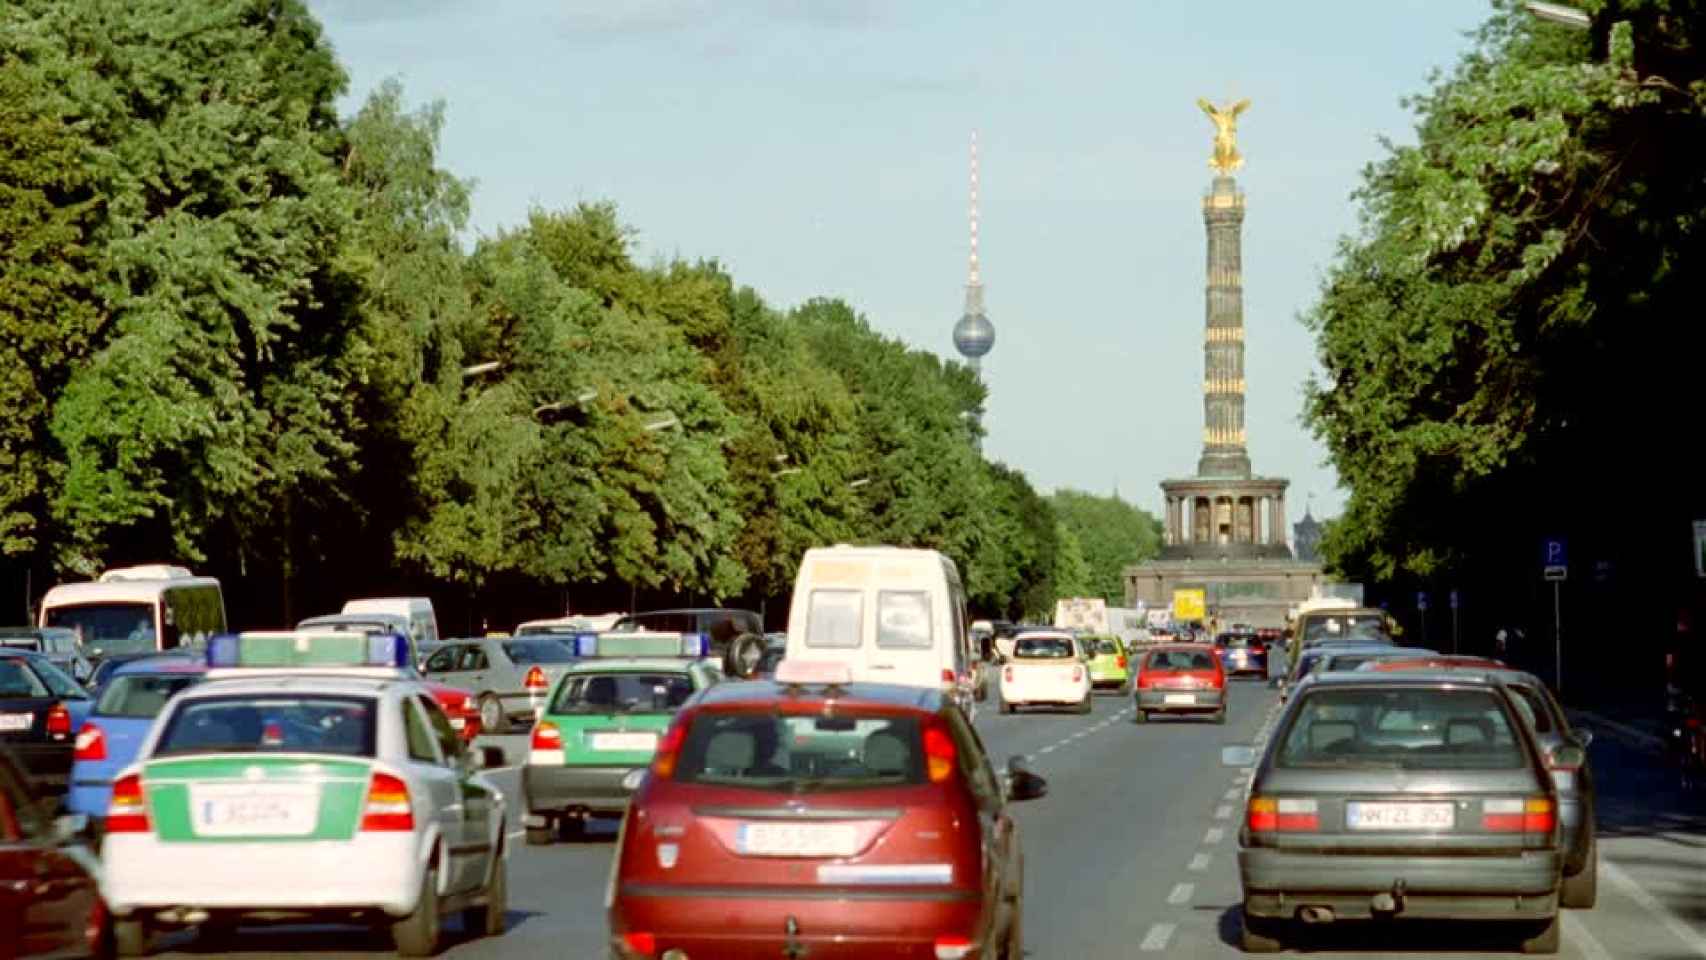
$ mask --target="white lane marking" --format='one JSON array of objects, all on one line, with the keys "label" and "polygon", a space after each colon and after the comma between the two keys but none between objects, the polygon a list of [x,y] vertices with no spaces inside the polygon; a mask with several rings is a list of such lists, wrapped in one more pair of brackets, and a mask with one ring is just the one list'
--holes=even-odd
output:
[{"label": "white lane marking", "polygon": [[520,830],[509,831],[506,836],[511,839],[520,838],[525,834],[525,829]]},{"label": "white lane marking", "polygon": [[1056,745],[1052,745],[1052,744],[1041,748],[1038,752],[1040,754],[1046,754],[1051,752],[1056,749]]},{"label": "white lane marking", "polygon": [[1193,856],[1187,868],[1194,872],[1199,872],[1206,871],[1212,860],[1213,855],[1209,853],[1199,852]]},{"label": "white lane marking", "polygon": [[1140,950],[1151,952],[1165,950],[1172,935],[1176,929],[1176,925],[1171,923],[1157,923],[1151,927],[1140,944]]},{"label": "white lane marking", "polygon": [[1213,845],[1218,844],[1223,841],[1225,834],[1224,828],[1218,827],[1212,827],[1207,830],[1204,836],[1203,843],[1206,845]]},{"label": "white lane marking", "polygon": [[1241,792],[1241,787],[1235,786],[1232,788],[1228,789],[1224,795],[1224,799],[1228,801],[1236,800]]},{"label": "white lane marking", "polygon": [[1239,773],[1242,776],[1247,778],[1253,775],[1254,770],[1254,766],[1247,766],[1240,768]]},{"label": "white lane marking", "polygon": [[1611,955],[1591,934],[1579,914],[1569,911],[1561,911],[1564,935],[1572,946],[1579,950],[1586,960],[1612,960]]},{"label": "white lane marking", "polygon": [[1215,808],[1214,818],[1218,820],[1223,820],[1230,819],[1232,807],[1226,803]]},{"label": "white lane marking", "polygon": [[1657,918],[1680,940],[1701,957],[1706,957],[1706,938],[1664,904],[1645,890],[1624,871],[1602,857],[1599,862],[1598,868],[1602,874],[1613,881],[1624,893]]},{"label": "white lane marking", "polygon": [[1175,885],[1165,901],[1171,905],[1184,905],[1190,901],[1194,892],[1194,883],[1180,883]]}]

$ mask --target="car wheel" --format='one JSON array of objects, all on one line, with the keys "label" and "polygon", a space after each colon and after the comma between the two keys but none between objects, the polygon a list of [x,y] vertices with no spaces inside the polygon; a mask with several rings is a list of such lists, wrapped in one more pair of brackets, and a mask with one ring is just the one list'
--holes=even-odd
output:
[{"label": "car wheel", "polygon": [[1574,909],[1587,909],[1595,906],[1597,898],[1597,836],[1590,836],[1582,867],[1574,874],[1567,874],[1563,879],[1560,892],[1560,902],[1563,907]]},{"label": "car wheel", "polygon": [[208,952],[229,952],[233,950],[233,943],[237,936],[239,926],[235,917],[215,915],[198,925],[196,933],[197,947]]},{"label": "car wheel", "polygon": [[467,936],[486,937],[500,936],[504,933],[507,913],[507,868],[501,853],[493,864],[493,873],[486,892],[486,902],[482,906],[467,908],[462,914],[463,931]]},{"label": "car wheel", "polygon": [[1015,705],[1004,698],[1001,702],[999,710],[1003,714],[1011,714],[1015,712]]},{"label": "car wheel", "polygon": [[391,923],[391,930],[397,953],[405,957],[420,957],[431,956],[437,952],[441,937],[441,922],[437,890],[437,876],[435,868],[428,868],[424,873],[421,890],[414,913]]},{"label": "car wheel", "polygon": [[1227,714],[1227,709],[1223,706],[1212,715],[1212,719],[1215,724],[1222,725],[1226,724]]},{"label": "car wheel", "polygon": [[501,734],[506,732],[507,726],[502,705],[495,695],[488,693],[481,695],[478,700],[478,708],[482,731],[491,734]]},{"label": "car wheel", "polygon": [[1090,714],[1093,710],[1093,691],[1087,691],[1083,699],[1075,709],[1077,714]]},{"label": "car wheel", "polygon": [[138,957],[147,955],[151,948],[151,931],[147,922],[139,917],[129,919],[115,919],[112,923],[112,935],[115,953],[122,957]]},{"label": "car wheel", "polygon": [[526,826],[525,831],[525,841],[528,846],[545,846],[551,844],[556,836],[556,828],[554,824],[548,821],[545,826]]},{"label": "car wheel", "polygon": [[1133,719],[1134,724],[1145,724],[1149,719],[1148,712],[1140,707],[1134,710]]},{"label": "car wheel", "polygon": [[1246,909],[1241,913],[1240,948],[1244,953],[1278,953],[1285,947],[1279,935],[1282,928],[1281,921],[1251,916]]},{"label": "car wheel", "polygon": [[1519,949],[1522,954],[1555,954],[1559,951],[1561,939],[1561,914],[1555,914],[1533,930],[1531,934],[1520,941]]}]

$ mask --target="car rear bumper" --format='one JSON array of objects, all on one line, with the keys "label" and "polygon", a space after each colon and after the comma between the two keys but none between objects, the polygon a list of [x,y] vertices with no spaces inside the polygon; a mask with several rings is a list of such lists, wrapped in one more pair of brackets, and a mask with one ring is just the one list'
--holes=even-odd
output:
[{"label": "car rear bumper", "polygon": [[[1185,712],[1216,711],[1222,708],[1225,702],[1224,690],[1180,690],[1152,689],[1139,691],[1137,695],[1137,705],[1139,709],[1150,712]],[[1190,696],[1190,702],[1168,702],[1169,697],[1176,698]]]},{"label": "car rear bumper", "polygon": [[538,694],[518,693],[499,694],[498,699],[507,720],[512,723],[521,722],[532,724],[537,718],[547,701],[547,691],[542,690]]},{"label": "car rear bumper", "polygon": [[1557,851],[1532,851],[1502,856],[1323,855],[1257,848],[1240,850],[1239,861],[1246,911],[1261,917],[1292,918],[1302,906],[1328,906],[1338,917],[1350,919],[1369,918],[1375,914],[1371,900],[1376,894],[1402,892],[1397,898],[1399,916],[1451,919],[1544,919],[1556,912],[1561,860]]},{"label": "car rear bumper", "polygon": [[1093,688],[1086,681],[1082,686],[1048,688],[1040,687],[1001,688],[1001,698],[1004,703],[1016,706],[1049,705],[1067,706],[1081,704]]},{"label": "car rear bumper", "polygon": [[112,785],[112,781],[108,779],[92,778],[80,778],[73,776],[66,799],[66,808],[70,813],[86,815],[91,818],[104,817],[110,804]]},{"label": "car rear bumper", "polygon": [[528,764],[522,768],[522,790],[525,808],[528,814],[557,814],[580,810],[602,813],[619,814],[626,809],[630,793],[623,785],[624,778],[635,769],[642,769],[643,765],[615,766],[552,766]]},{"label": "car rear bumper", "polygon": [[2,741],[22,767],[36,789],[44,795],[61,793],[67,786],[74,755],[74,745],[71,740],[50,743]]},{"label": "car rear bumper", "polygon": [[415,833],[366,834],[350,841],[266,842],[162,842],[152,834],[108,834],[103,840],[104,892],[113,915],[122,917],[177,907],[245,911],[377,910],[393,916],[405,916],[413,910],[420,893],[423,852],[418,851]]}]

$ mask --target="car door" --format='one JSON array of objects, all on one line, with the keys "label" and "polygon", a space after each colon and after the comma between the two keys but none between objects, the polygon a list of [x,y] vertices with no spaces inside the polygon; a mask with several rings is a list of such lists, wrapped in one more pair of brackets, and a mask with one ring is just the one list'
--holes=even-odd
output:
[{"label": "car door", "polygon": [[1022,892],[1017,887],[1022,883],[1016,827],[1009,815],[1001,782],[996,776],[974,727],[958,709],[942,710],[954,740],[961,769],[977,805],[982,853],[982,893],[988,927],[983,932],[987,937],[1006,928],[1008,910],[1012,905],[1008,898]]},{"label": "car door", "polygon": [[458,861],[458,875],[472,888],[482,887],[490,873],[493,858],[498,851],[495,843],[500,828],[495,819],[501,816],[501,800],[486,778],[480,775],[468,755],[467,748],[440,707],[430,696],[418,695],[417,704],[428,720],[442,755],[451,759],[461,811],[460,832],[462,837],[453,853]]},{"label": "car door", "polygon": [[468,889],[470,870],[461,849],[467,842],[463,806],[455,765],[458,761],[455,755],[444,756],[430,721],[416,696],[403,696],[397,701],[405,735],[410,786],[423,785],[430,800],[429,806],[446,855],[439,862],[444,875],[440,879],[441,889],[451,893]]},{"label": "car door", "polygon": [[6,756],[0,753],[0,957],[33,956],[77,952],[85,943],[86,927],[96,908],[98,892],[88,871],[58,844],[50,824],[35,804],[20,773]]},{"label": "car door", "polygon": [[464,681],[461,685],[472,691],[481,692],[494,689],[490,662],[483,643],[473,643],[464,646],[459,656],[456,669],[459,675]]},{"label": "car door", "polygon": [[428,656],[422,666],[422,672],[437,681],[463,689],[469,689],[459,673],[459,663],[466,644],[450,643],[440,647]]}]

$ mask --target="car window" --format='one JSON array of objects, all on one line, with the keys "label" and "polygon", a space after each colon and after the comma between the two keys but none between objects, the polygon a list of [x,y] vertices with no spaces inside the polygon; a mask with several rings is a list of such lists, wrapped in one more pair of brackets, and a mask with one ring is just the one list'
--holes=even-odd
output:
[{"label": "car window", "polygon": [[949,708],[941,714],[947,721],[948,728],[954,740],[960,769],[980,807],[988,809],[999,807],[1003,799],[1001,788],[991,768],[985,751],[972,726],[958,709]]},{"label": "car window", "polygon": [[38,677],[48,688],[52,696],[64,699],[87,699],[88,691],[60,667],[48,660],[38,660],[30,665]]},{"label": "car window", "polygon": [[929,594],[923,591],[901,591],[881,590],[878,594],[878,619],[877,642],[878,647],[911,649],[928,648],[932,645],[931,606]]},{"label": "car window", "polygon": [[548,638],[519,638],[505,641],[501,644],[503,651],[512,663],[520,665],[543,664],[556,664],[573,662],[576,658],[566,645],[560,641]]},{"label": "car window", "polygon": [[862,714],[838,710],[832,715],[780,715],[775,713],[702,711],[694,718],[684,738],[675,776],[678,781],[782,792],[810,791],[814,793],[924,783],[927,769],[918,718]]},{"label": "car window", "polygon": [[863,592],[854,590],[820,590],[812,590],[809,600],[805,640],[806,646],[826,648],[857,648],[861,644]]},{"label": "car window", "polygon": [[481,670],[486,669],[488,663],[486,654],[479,646],[469,645],[462,648],[456,670],[463,671]]},{"label": "car window", "polygon": [[102,691],[92,711],[95,716],[123,717],[143,719],[158,716],[172,696],[181,690],[200,682],[202,678],[199,674],[176,673],[172,674],[127,674],[116,677]]},{"label": "car window", "polygon": [[309,753],[372,757],[375,744],[375,702],[371,698],[318,695],[267,697],[239,696],[199,698],[180,705],[172,714],[153,754],[160,757],[206,753]]},{"label": "car window", "polygon": [[461,647],[450,646],[438,649],[427,659],[424,669],[428,672],[453,672]]},{"label": "car window", "polygon": [[1524,719],[1537,734],[1549,734],[1554,732],[1554,726],[1550,712],[1541,693],[1526,684],[1512,684],[1508,687],[1517,695],[1514,699]]},{"label": "car window", "polygon": [[1277,764],[1282,767],[1347,766],[1396,766],[1415,769],[1506,769],[1524,766],[1525,759],[1501,699],[1489,691],[1407,686],[1401,689],[1384,688],[1323,689],[1316,685],[1306,693],[1281,737]]},{"label": "car window", "polygon": [[1072,642],[1069,638],[1048,636],[1022,636],[1015,641],[1014,656],[1020,658],[1055,659],[1071,659],[1074,655]]},{"label": "car window", "polygon": [[0,699],[8,698],[28,699],[49,697],[48,689],[21,658],[0,658]]},{"label": "car window", "polygon": [[563,682],[549,712],[560,715],[581,714],[671,714],[692,695],[694,689],[691,679],[686,673],[666,672],[635,672],[631,673],[599,673],[571,676]]},{"label": "car window", "polygon": [[1193,650],[1151,651],[1144,669],[1160,671],[1212,671],[1216,668],[1214,659],[1208,652]]},{"label": "car window", "polygon": [[413,706],[410,698],[400,701],[399,705],[402,715],[406,742],[410,759],[420,762],[436,764],[441,762],[435,748],[434,737],[420,711]]},{"label": "car window", "polygon": [[34,797],[26,785],[27,781],[24,775],[5,754],[0,753],[0,842],[11,842],[46,837],[48,826]]},{"label": "car window", "polygon": [[454,762],[462,753],[464,749],[463,742],[440,705],[431,696],[417,695],[415,699],[420,710],[427,720],[432,735],[437,741],[441,755],[447,763]]},{"label": "car window", "polygon": [[1122,651],[1118,644],[1113,640],[1105,638],[1091,639],[1084,641],[1089,648],[1094,655],[1119,655]]}]

